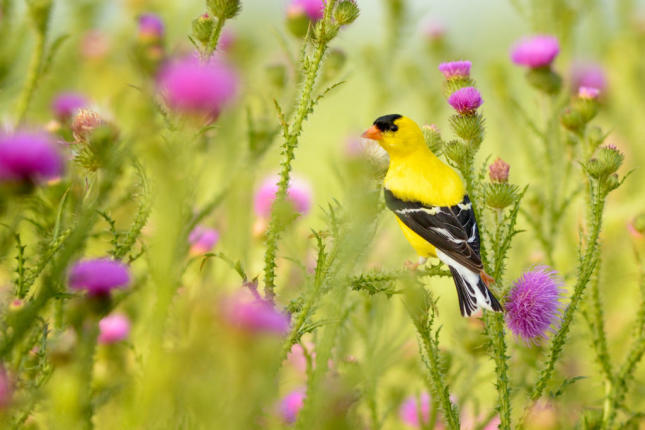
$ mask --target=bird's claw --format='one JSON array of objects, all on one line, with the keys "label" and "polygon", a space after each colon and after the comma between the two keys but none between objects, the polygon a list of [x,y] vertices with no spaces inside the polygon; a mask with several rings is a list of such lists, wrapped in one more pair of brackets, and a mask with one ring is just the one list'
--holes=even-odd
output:
[{"label": "bird's claw", "polygon": [[484,284],[488,287],[492,284],[496,283],[495,279],[489,275],[483,270],[481,270],[480,273],[480,277]]}]

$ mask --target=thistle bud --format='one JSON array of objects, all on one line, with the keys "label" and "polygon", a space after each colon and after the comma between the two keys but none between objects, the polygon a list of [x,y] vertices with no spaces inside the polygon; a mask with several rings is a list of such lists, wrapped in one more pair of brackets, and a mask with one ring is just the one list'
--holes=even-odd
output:
[{"label": "thistle bud", "polygon": [[193,20],[192,25],[192,33],[194,38],[198,41],[204,44],[208,43],[212,33],[215,26],[215,19],[206,12]]},{"label": "thistle bud", "polygon": [[490,184],[486,184],[484,190],[484,198],[487,205],[492,208],[501,210],[512,204],[516,201],[518,194],[518,186],[506,183],[492,183]]},{"label": "thistle bud", "polygon": [[71,126],[75,142],[78,143],[87,143],[89,137],[94,130],[103,124],[103,120],[98,113],[85,109],[80,109],[73,119]]},{"label": "thistle bud", "polygon": [[608,177],[606,181],[606,185],[607,191],[611,191],[619,187],[620,185],[620,181],[618,175],[615,173]]},{"label": "thistle bud", "polygon": [[489,167],[489,175],[491,182],[496,183],[504,183],[508,182],[509,171],[511,166],[498,157]]},{"label": "thistle bud", "polygon": [[597,157],[600,163],[603,168],[606,175],[609,175],[616,172],[622,163],[624,158],[623,154],[613,145],[608,145],[601,147],[598,151]]},{"label": "thistle bud", "polygon": [[448,119],[455,133],[462,139],[471,142],[477,148],[483,139],[484,125],[484,120],[482,116],[478,114],[474,114],[470,115],[453,115]]},{"label": "thistle bud", "polygon": [[604,169],[603,168],[601,164],[597,158],[592,158],[584,165],[585,169],[590,176],[596,179],[599,179],[603,174]]},{"label": "thistle bud", "polygon": [[337,23],[342,26],[350,24],[358,18],[360,11],[354,0],[341,0],[336,6],[334,13],[334,18]]},{"label": "thistle bud", "polygon": [[229,19],[233,18],[240,12],[241,8],[241,4],[240,0],[207,0],[207,5],[213,15],[220,19]]},{"label": "thistle bud", "polygon": [[267,77],[270,83],[275,87],[281,90],[286,86],[287,80],[287,70],[284,64],[278,63],[266,65],[266,71]]},{"label": "thistle bud", "polygon": [[596,116],[599,107],[597,99],[599,93],[597,89],[582,87],[580,90],[578,97],[573,104],[575,110],[579,112],[580,116],[585,124],[591,121]]},{"label": "thistle bud", "polygon": [[556,94],[560,91],[562,84],[562,80],[560,76],[549,67],[529,68],[526,74],[526,77],[529,84],[538,90],[548,94]]},{"label": "thistle bud", "polygon": [[567,129],[575,133],[580,133],[585,124],[584,119],[579,111],[570,107],[566,107],[560,116],[561,124]]},{"label": "thistle bud", "polygon": [[442,152],[442,148],[444,144],[440,134],[439,130],[436,125],[432,124],[430,125],[423,125],[422,130],[425,141],[429,149],[436,155],[440,155]]},{"label": "thistle bud", "polygon": [[640,213],[642,214],[637,215],[632,221],[630,225],[635,232],[639,234],[645,234],[645,213]]},{"label": "thistle bud", "polygon": [[465,142],[457,140],[451,140],[444,145],[444,154],[451,160],[457,164],[461,164],[465,159],[468,152],[468,148]]}]

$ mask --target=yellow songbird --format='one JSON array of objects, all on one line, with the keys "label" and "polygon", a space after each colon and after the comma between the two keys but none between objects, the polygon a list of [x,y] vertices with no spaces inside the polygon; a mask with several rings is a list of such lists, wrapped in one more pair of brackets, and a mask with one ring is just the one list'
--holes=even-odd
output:
[{"label": "yellow songbird", "polygon": [[479,308],[497,311],[504,309],[486,286],[493,281],[484,271],[479,252],[480,238],[474,211],[461,179],[455,171],[432,153],[426,144],[421,130],[415,122],[398,114],[380,116],[362,136],[377,141],[381,147],[387,151],[390,157],[389,167],[384,182],[384,196],[388,208],[393,211],[406,238],[422,259],[435,255],[449,267],[456,285],[462,315],[469,316]]}]

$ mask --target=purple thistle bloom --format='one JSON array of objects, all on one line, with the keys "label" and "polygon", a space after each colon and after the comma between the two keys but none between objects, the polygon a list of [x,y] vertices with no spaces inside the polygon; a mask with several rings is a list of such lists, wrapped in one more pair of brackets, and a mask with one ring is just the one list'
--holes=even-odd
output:
[{"label": "purple thistle bloom", "polygon": [[571,71],[571,86],[574,92],[581,87],[589,87],[598,89],[601,93],[605,91],[607,87],[607,80],[604,69],[599,64],[591,62],[584,62],[578,61],[573,64]]},{"label": "purple thistle bloom", "polygon": [[280,410],[280,415],[284,423],[291,424],[295,422],[298,414],[303,405],[306,394],[303,389],[299,389],[291,392],[284,397],[280,403],[279,412]]},{"label": "purple thistle bloom", "polygon": [[325,4],[324,0],[292,0],[289,5],[287,11],[287,16],[292,17],[304,14],[312,21],[314,22],[318,21],[323,18]]},{"label": "purple thistle bloom", "polygon": [[56,118],[62,121],[66,121],[72,117],[79,109],[85,108],[88,104],[88,102],[84,95],[76,92],[63,92],[58,94],[52,103],[52,109]]},{"label": "purple thistle bloom", "polygon": [[529,342],[533,342],[546,337],[547,332],[551,326],[559,322],[561,311],[562,283],[558,278],[556,272],[545,266],[538,266],[522,275],[515,283],[508,296],[505,306],[506,311],[505,320],[511,331]]},{"label": "purple thistle bloom", "polygon": [[547,35],[539,35],[522,39],[513,46],[511,53],[511,59],[515,64],[532,68],[538,68],[550,66],[553,61],[559,52],[559,45],[556,37]]},{"label": "purple thistle bloom", "polygon": [[[277,175],[272,175],[263,182],[254,197],[254,209],[257,215],[264,218],[268,218],[271,213],[271,209],[278,190],[278,183],[279,179]],[[310,184],[306,181],[297,177],[290,180],[287,192],[287,198],[293,205],[295,210],[301,214],[306,214],[309,210],[311,206],[312,192]]]},{"label": "purple thistle bloom", "polygon": [[596,88],[591,87],[581,86],[578,91],[578,97],[581,99],[590,100],[594,100],[598,98],[600,93],[600,90]]},{"label": "purple thistle bloom", "polygon": [[99,331],[98,342],[104,344],[112,344],[123,340],[127,338],[130,332],[130,321],[124,314],[115,313],[105,317],[99,321]]},{"label": "purple thistle bloom", "polygon": [[217,230],[198,225],[191,232],[189,236],[189,241],[191,245],[191,254],[196,255],[205,253],[211,250],[218,241],[219,239],[219,234]]},{"label": "purple thistle bloom", "polygon": [[164,24],[162,20],[158,15],[151,13],[146,13],[139,16],[138,21],[138,34],[140,39],[147,41],[152,41],[160,39],[163,37],[165,30]]},{"label": "purple thistle bloom", "polygon": [[400,407],[399,412],[400,419],[406,424],[413,427],[421,427],[419,420],[420,415],[425,425],[429,422],[430,412],[430,397],[428,393],[422,393],[418,399],[416,396],[411,396],[406,399]]},{"label": "purple thistle bloom", "polygon": [[24,181],[36,183],[55,179],[61,176],[63,172],[63,161],[55,145],[50,136],[42,132],[32,132],[20,131],[6,135],[0,135],[0,181]]},{"label": "purple thistle bloom", "polygon": [[441,63],[438,68],[440,72],[444,75],[446,79],[463,78],[467,78],[470,76],[470,72],[472,63],[469,61],[455,61],[453,62]]},{"label": "purple thistle bloom", "polygon": [[449,103],[459,114],[466,115],[472,114],[478,108],[482,105],[483,101],[479,92],[475,87],[466,87],[458,90],[451,94],[448,100]]},{"label": "purple thistle bloom", "polygon": [[171,109],[183,113],[204,115],[213,121],[218,116],[224,105],[233,99],[237,91],[238,79],[233,69],[214,57],[205,62],[200,61],[196,56],[191,56],[172,61],[161,71],[158,80],[158,86],[167,104]]},{"label": "purple thistle bloom", "polygon": [[288,314],[283,313],[276,309],[271,302],[253,294],[247,290],[243,290],[226,299],[222,302],[223,306],[222,310],[225,321],[244,332],[253,333],[271,333],[281,335],[288,333],[290,322],[290,318]]},{"label": "purple thistle bloom", "polygon": [[91,295],[103,295],[108,294],[112,290],[126,287],[130,281],[130,277],[128,268],[124,263],[106,258],[101,259],[83,260],[76,263],[69,271],[68,280],[71,289],[80,290],[85,290]]}]

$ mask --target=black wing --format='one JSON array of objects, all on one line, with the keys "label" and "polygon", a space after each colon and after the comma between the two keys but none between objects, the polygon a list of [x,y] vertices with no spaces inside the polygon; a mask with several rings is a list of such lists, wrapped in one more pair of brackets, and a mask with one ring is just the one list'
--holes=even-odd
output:
[{"label": "black wing", "polygon": [[417,201],[404,201],[397,198],[389,189],[384,189],[385,200],[387,205],[405,225],[445,254],[460,264],[476,273],[480,272],[483,268],[479,252],[480,248],[480,237],[472,205],[467,194],[460,204],[452,206],[427,206]]}]

